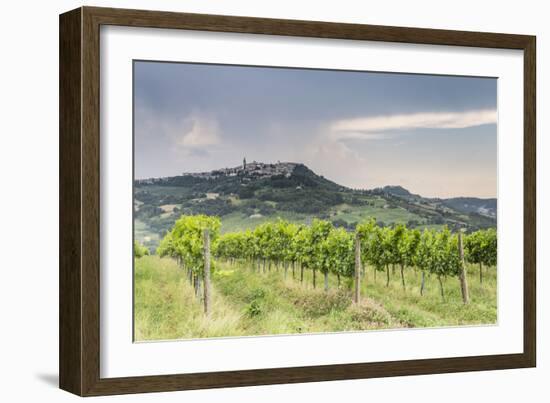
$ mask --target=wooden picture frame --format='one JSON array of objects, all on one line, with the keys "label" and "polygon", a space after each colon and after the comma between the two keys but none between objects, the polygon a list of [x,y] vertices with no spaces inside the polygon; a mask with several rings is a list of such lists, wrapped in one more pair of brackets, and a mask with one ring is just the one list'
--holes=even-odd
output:
[{"label": "wooden picture frame", "polygon": [[[103,395],[320,381],[535,367],[536,362],[536,298],[535,279],[536,257],[536,84],[536,48],[534,36],[320,22],[102,8],[82,7],[60,15],[60,318],[60,388],[81,396]],[[99,270],[100,224],[99,119],[100,29],[102,25],[161,28],[326,38],[523,50],[524,65],[524,133],[524,226],[523,353],[498,355],[314,366],[117,378],[100,378],[100,281]]]}]

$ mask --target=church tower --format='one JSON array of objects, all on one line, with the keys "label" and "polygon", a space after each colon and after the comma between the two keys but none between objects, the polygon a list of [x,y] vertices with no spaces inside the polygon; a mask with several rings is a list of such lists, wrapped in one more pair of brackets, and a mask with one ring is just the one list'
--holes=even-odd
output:
[{"label": "church tower", "polygon": [[243,170],[246,170],[246,157],[244,157],[243,160]]}]

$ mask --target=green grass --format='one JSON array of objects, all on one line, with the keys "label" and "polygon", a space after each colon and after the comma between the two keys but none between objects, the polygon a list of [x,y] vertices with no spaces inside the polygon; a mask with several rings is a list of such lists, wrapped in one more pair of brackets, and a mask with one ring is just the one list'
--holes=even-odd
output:
[{"label": "green grass", "polygon": [[258,226],[266,222],[271,222],[279,218],[292,222],[299,223],[305,223],[312,219],[306,215],[298,213],[281,211],[273,215],[267,215],[259,217],[251,217],[240,212],[236,212],[223,216],[223,223],[221,229],[222,233],[241,231],[248,229],[252,230]]},{"label": "green grass", "polygon": [[419,274],[409,268],[406,272],[406,290],[402,289],[399,270],[392,277],[388,288],[384,272],[378,272],[375,283],[373,269],[368,267],[362,281],[362,297],[360,305],[351,304],[351,281],[343,281],[338,289],[336,276],[329,276],[329,293],[323,291],[323,276],[317,272],[317,288],[313,288],[311,271],[305,270],[304,283],[300,283],[298,269],[294,279],[290,267],[285,279],[283,268],[272,265],[271,270],[266,272],[242,263],[232,265],[219,261],[212,280],[212,315],[207,318],[203,313],[202,302],[195,297],[193,288],[186,279],[185,271],[177,267],[174,261],[153,256],[147,256],[135,261],[135,337],[136,341],[166,339],[330,332],[408,327],[430,327],[496,323],[496,275],[494,267],[484,273],[484,284],[480,285],[476,268],[468,276],[472,303],[466,306],[462,304],[459,283],[455,277],[445,280],[445,303],[441,298],[436,278],[427,277],[424,297],[419,295]]},{"label": "green grass", "polygon": [[[375,200],[375,206],[352,206],[345,204],[336,206],[329,211],[330,220],[341,219],[345,221],[349,224],[356,222],[360,222],[373,217],[387,224],[398,223],[405,223],[411,220],[415,220],[419,222],[424,222],[423,218],[400,207],[394,208],[384,208],[384,203],[380,200]],[[315,216],[285,211],[279,211],[275,214],[258,217],[251,217],[240,212],[236,212],[223,216],[223,224],[221,229],[222,233],[241,231],[248,229],[252,229],[266,222],[273,221],[279,218],[296,223],[307,223],[312,221]],[[444,226],[440,225],[432,227],[440,228]]]},{"label": "green grass", "polygon": [[497,291],[496,270],[492,267],[485,276],[483,285],[479,284],[478,272],[470,268],[467,276],[471,301],[469,305],[463,305],[459,280],[453,276],[443,280],[445,301],[441,299],[439,284],[435,277],[427,276],[424,295],[420,297],[420,272],[407,268],[405,277],[406,287],[403,291],[399,270],[393,275],[389,287],[386,287],[386,272],[378,272],[376,283],[374,279],[374,271],[369,268],[364,281],[363,289],[365,293],[379,302],[395,317],[408,327],[432,327],[465,325],[494,324],[497,319]]},{"label": "green grass", "polygon": [[237,309],[229,305],[214,289],[213,298],[213,313],[211,318],[205,318],[202,306],[196,298],[192,287],[188,284],[183,271],[176,266],[174,262],[168,259],[160,259],[156,256],[147,256],[136,260],[135,273],[135,304],[134,333],[136,341],[181,338],[218,337],[230,335],[239,335],[237,325],[240,319]]},{"label": "green grass", "polygon": [[423,218],[401,207],[391,208],[383,208],[387,204],[377,199],[374,206],[351,206],[346,204],[337,206],[333,209],[334,215],[331,215],[331,219],[342,219],[349,223],[358,222],[374,217],[378,221],[384,222],[385,224],[398,223],[406,223],[410,220],[415,220],[419,222],[424,222]]}]

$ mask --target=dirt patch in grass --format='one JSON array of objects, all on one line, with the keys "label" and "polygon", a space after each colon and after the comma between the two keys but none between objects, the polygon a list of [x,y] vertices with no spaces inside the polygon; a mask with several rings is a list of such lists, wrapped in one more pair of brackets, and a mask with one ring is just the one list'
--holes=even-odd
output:
[{"label": "dirt patch in grass", "polygon": [[327,292],[322,291],[303,293],[297,293],[294,297],[293,302],[295,306],[303,311],[306,315],[314,318],[329,314],[332,311],[341,311],[346,309],[351,303],[350,295],[347,291],[341,290],[330,290]]},{"label": "dirt patch in grass", "polygon": [[160,208],[161,209],[166,213],[170,213],[173,212],[174,208],[178,207],[178,205],[174,204],[167,204],[165,205],[161,205]]},{"label": "dirt patch in grass", "polygon": [[401,327],[398,325],[396,326],[396,322],[391,315],[383,306],[370,299],[363,299],[359,305],[352,304],[348,309],[352,322],[356,324],[358,328],[363,329],[374,328],[397,327]]}]

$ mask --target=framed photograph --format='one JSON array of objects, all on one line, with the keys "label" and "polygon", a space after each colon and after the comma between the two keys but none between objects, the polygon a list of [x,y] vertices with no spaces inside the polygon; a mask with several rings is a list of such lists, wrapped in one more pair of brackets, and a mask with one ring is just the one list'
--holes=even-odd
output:
[{"label": "framed photograph", "polygon": [[84,7],[60,15],[60,388],[84,396],[534,367],[536,362],[535,285],[536,188],[535,121],[535,36]]}]

